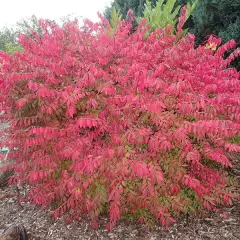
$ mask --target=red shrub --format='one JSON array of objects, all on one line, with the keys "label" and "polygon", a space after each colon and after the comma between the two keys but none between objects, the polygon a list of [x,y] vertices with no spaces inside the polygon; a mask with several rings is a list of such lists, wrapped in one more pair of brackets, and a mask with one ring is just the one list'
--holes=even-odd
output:
[{"label": "red shrub", "polygon": [[194,49],[194,35],[188,35],[180,40],[163,30],[156,30],[146,40],[145,35],[147,27],[141,24],[133,34],[129,35],[130,25],[123,22],[112,38],[102,23],[96,24],[86,22],[82,29],[75,24],[67,23],[62,27],[41,20],[42,36],[33,35],[31,39],[20,35],[20,42],[26,51],[13,56],[1,55],[2,66],[1,79],[4,86],[2,90],[8,116],[11,121],[11,133],[8,143],[18,148],[15,154],[16,161],[14,181],[31,184],[30,197],[33,203],[54,208],[54,216],[58,217],[67,212],[71,218],[77,218],[86,213],[91,217],[93,226],[97,228],[99,215],[109,210],[110,219],[108,227],[110,230],[122,216],[130,214],[141,222],[147,222],[153,218],[165,226],[175,221],[173,218],[179,214],[203,208],[210,210],[221,204],[230,204],[234,196],[227,188],[227,168],[232,166],[225,151],[240,151],[240,146],[227,142],[229,138],[240,134],[240,90],[239,73],[234,69],[226,68],[235,55],[239,54],[237,49],[226,61],[222,57],[225,51],[236,46],[232,41],[214,51],[219,40],[210,37],[207,47],[203,46]]}]

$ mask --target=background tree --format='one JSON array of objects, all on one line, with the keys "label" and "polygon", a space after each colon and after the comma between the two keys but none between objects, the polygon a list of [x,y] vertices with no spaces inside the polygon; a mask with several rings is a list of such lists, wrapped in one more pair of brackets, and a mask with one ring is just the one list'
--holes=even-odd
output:
[{"label": "background tree", "polygon": [[31,35],[29,31],[31,29],[35,31],[38,35],[41,35],[41,30],[38,25],[38,20],[37,18],[34,14],[32,17],[26,18],[18,22],[17,22],[15,27],[11,28],[4,27],[4,28],[0,30],[0,51],[2,51],[11,54],[21,51],[22,49],[18,42],[18,34],[21,33],[26,35],[31,38],[30,34]]},{"label": "background tree", "polygon": [[[190,28],[190,32],[194,33],[196,37],[196,44],[200,44],[206,40],[210,34],[214,34],[220,36],[224,43],[230,41],[228,40],[234,39],[237,43],[237,47],[240,47],[240,1],[238,0],[201,0],[196,10],[192,16],[192,24]],[[240,70],[240,58],[238,58],[231,64],[239,70]]]},{"label": "background tree", "polygon": [[38,24],[38,18],[34,15],[30,16],[32,17],[22,19],[21,21],[17,22],[16,26],[17,28],[17,33],[21,33],[26,35],[30,37],[31,37],[31,35],[29,31],[30,29],[34,30],[37,34],[41,36],[42,35],[42,31]]},{"label": "background tree", "polygon": [[0,51],[6,52],[10,54],[21,50],[20,46],[18,44],[17,38],[17,34],[16,30],[15,30],[11,28],[4,28],[0,30]]},{"label": "background tree", "polygon": [[[144,5],[146,2],[146,0],[114,0],[109,7],[107,7],[104,14],[107,19],[110,19],[110,14],[114,6],[118,11],[119,11],[123,18],[125,18],[129,9],[132,9],[134,12],[135,16],[140,17],[138,16],[143,16]],[[150,0],[151,3],[155,4],[156,2],[156,0]]]},{"label": "background tree", "polygon": [[197,36],[198,43],[202,42],[206,39],[208,35],[213,34],[220,36],[224,42],[234,39],[240,44],[240,10],[239,12],[240,6],[240,0],[234,0],[230,1],[228,0],[200,0],[197,8],[192,17],[193,21],[193,25],[190,30]]}]

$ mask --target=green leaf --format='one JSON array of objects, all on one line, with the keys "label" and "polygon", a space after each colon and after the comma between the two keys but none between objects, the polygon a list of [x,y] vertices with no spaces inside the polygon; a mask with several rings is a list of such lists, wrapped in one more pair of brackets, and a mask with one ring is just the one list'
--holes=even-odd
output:
[{"label": "green leaf", "polygon": [[157,12],[161,12],[162,10],[163,5],[164,1],[165,0],[159,0],[156,4],[155,11]]},{"label": "green leaf", "polygon": [[115,7],[114,7],[111,13],[110,24],[113,29],[116,29],[120,20],[121,20],[121,17],[119,11],[117,11]]},{"label": "green leaf", "polygon": [[181,7],[179,6],[178,5],[172,14],[172,16],[175,20],[176,18],[176,17],[178,14]]},{"label": "green leaf", "polygon": [[168,0],[166,4],[165,3],[163,11],[168,14],[170,15],[172,13],[174,6],[176,2],[176,0]]}]

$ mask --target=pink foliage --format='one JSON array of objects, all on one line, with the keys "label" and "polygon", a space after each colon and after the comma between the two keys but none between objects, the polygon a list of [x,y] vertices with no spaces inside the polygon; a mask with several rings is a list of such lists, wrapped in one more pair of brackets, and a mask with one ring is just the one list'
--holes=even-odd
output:
[{"label": "pink foliage", "polygon": [[[94,24],[87,21],[82,29],[73,23],[66,23],[62,28],[46,21],[39,21],[43,32],[42,36],[35,35],[32,39],[22,35],[18,36],[25,51],[11,56],[0,53],[1,69],[0,81],[1,91],[0,99],[4,104],[11,127],[8,142],[9,146],[19,148],[13,154],[16,159],[15,176],[12,180],[31,185],[30,197],[32,202],[43,206],[48,206],[54,203],[54,216],[59,217],[65,213],[70,214],[71,218],[78,218],[85,213],[90,215],[93,227],[97,227],[99,215],[108,210],[110,218],[108,229],[113,228],[122,215],[134,214],[140,222],[146,222],[151,215],[165,227],[175,221],[171,213],[172,209],[176,213],[185,212],[186,207],[191,207],[193,203],[184,192],[187,188],[195,193],[195,200],[204,208],[210,210],[215,208],[216,204],[229,204],[234,195],[227,191],[226,169],[232,165],[225,151],[240,151],[240,146],[231,144],[226,140],[240,133],[240,74],[235,69],[227,67],[240,50],[236,50],[228,59],[223,59],[223,54],[236,44],[232,41],[220,47],[215,51],[204,46],[194,47],[194,36],[189,34],[179,40],[165,31],[157,29],[146,40],[145,35],[147,28],[144,23],[140,24],[134,33],[129,35],[131,25],[122,21],[113,38],[109,35],[102,23]],[[218,169],[204,163],[206,159],[220,165]],[[220,42],[212,37],[209,41],[215,44]],[[177,31],[182,29],[183,16]]]}]

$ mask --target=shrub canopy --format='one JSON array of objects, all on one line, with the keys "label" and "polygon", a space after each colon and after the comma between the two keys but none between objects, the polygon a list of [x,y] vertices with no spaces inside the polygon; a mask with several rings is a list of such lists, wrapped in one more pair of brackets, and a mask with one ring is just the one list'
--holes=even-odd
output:
[{"label": "shrub canopy", "polygon": [[228,181],[226,169],[232,166],[225,152],[240,151],[240,146],[228,141],[232,137],[239,136],[240,126],[240,105],[239,98],[240,90],[239,73],[233,68],[226,68],[240,51],[236,50],[226,59],[221,58],[227,50],[235,47],[235,42],[231,41],[219,48],[220,40],[212,37],[208,41],[207,45],[194,48],[194,36],[189,34],[179,40],[185,20],[186,9],[183,9],[176,35],[172,35],[171,25],[161,29],[157,29],[146,38],[147,27],[143,21],[130,36],[131,22],[120,21],[114,34],[110,34],[110,25],[105,19],[95,25],[88,20],[81,29],[76,23],[67,23],[61,28],[55,24],[47,21],[39,21],[42,32],[41,37],[33,32],[31,38],[20,34],[19,39],[25,51],[11,56],[1,53],[1,98],[11,124],[8,142],[10,147],[17,147],[17,151],[13,153],[16,161],[14,168],[16,174],[12,181],[18,181],[32,185],[29,194],[31,201],[44,207],[51,206],[55,217],[66,215],[73,220],[87,214],[91,217],[93,226],[97,228],[99,215],[107,212],[109,216],[108,229],[112,229],[121,216],[131,216],[142,222],[157,221],[166,226],[172,223],[179,214],[197,211],[204,209],[213,210],[220,204],[230,204],[235,195],[228,187]]}]

